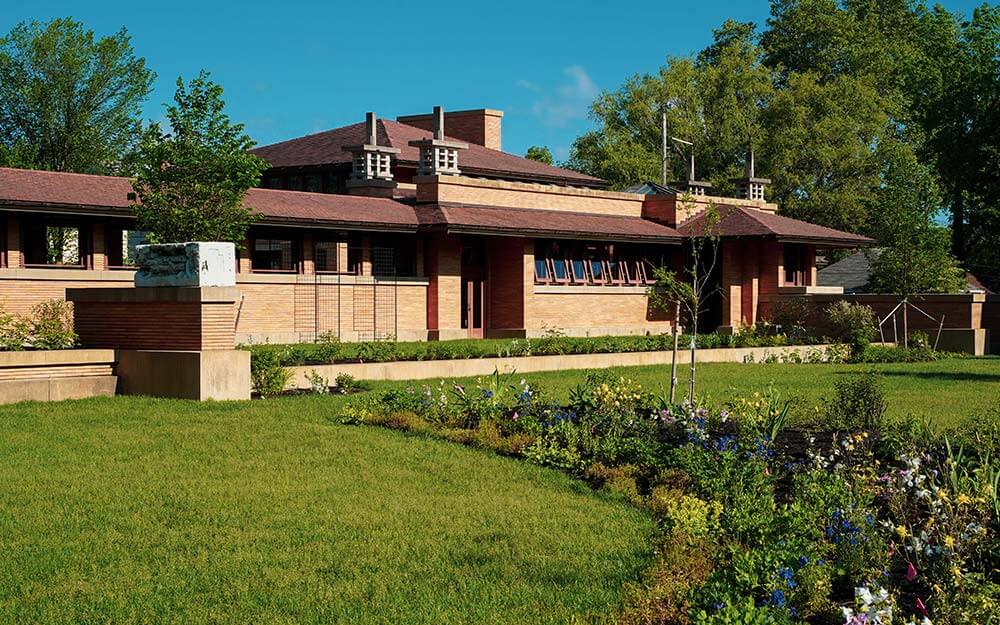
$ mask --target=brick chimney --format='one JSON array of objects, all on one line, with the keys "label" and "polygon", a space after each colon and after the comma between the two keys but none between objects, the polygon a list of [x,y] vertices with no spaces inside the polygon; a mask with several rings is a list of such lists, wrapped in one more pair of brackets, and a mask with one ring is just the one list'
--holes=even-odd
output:
[{"label": "brick chimney", "polygon": [[[445,113],[445,123],[448,129],[448,136],[452,138],[483,146],[498,151],[502,149],[501,135],[503,111],[488,109],[475,109],[473,110],[453,111]],[[435,125],[434,114],[397,116],[399,122],[433,132]]]},{"label": "brick chimney", "polygon": [[352,172],[347,184],[349,194],[392,197],[392,190],[398,185],[393,179],[391,171],[392,158],[401,151],[397,148],[377,145],[377,119],[374,112],[366,113],[365,141],[362,145],[344,146],[343,150],[352,153]]}]

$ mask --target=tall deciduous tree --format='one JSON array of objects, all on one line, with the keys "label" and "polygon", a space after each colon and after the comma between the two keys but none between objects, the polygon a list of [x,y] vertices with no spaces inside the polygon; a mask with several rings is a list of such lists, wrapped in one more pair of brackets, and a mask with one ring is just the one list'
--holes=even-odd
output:
[{"label": "tall deciduous tree", "polygon": [[228,241],[242,245],[249,225],[256,219],[255,213],[243,203],[248,189],[257,185],[268,163],[248,152],[255,144],[245,132],[242,124],[233,124],[224,110],[221,87],[211,81],[207,73],[203,72],[186,84],[179,77],[173,105],[167,107],[166,116],[170,124],[170,132],[164,132],[157,123],[146,130],[136,156],[138,170],[134,185],[139,201],[133,208],[138,216],[140,229],[150,230],[153,242]]},{"label": "tall deciduous tree", "polygon": [[97,38],[79,22],[66,18],[43,23],[20,23],[0,40],[0,164],[19,167],[101,174],[121,173],[122,158],[136,142],[141,130],[140,107],[150,91],[154,76],[143,60],[135,55],[128,33],[124,28],[111,36]]},{"label": "tall deciduous tree", "polygon": [[525,158],[550,165],[554,165],[554,159],[550,149],[546,146],[531,146],[526,150]]}]

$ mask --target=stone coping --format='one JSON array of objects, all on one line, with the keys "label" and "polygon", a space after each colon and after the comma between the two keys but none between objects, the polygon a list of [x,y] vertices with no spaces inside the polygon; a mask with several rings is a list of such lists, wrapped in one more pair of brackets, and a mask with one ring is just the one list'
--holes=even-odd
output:
[{"label": "stone coping", "polygon": [[133,283],[135,271],[131,269],[117,269],[97,270],[81,268],[75,269],[69,269],[57,267],[49,268],[22,268],[0,269],[0,280],[38,280],[69,281],[101,281]]},{"label": "stone coping", "polygon": [[358,276],[351,274],[310,274],[288,273],[243,273],[237,275],[237,285],[244,284],[318,284],[334,285],[338,284],[346,286],[357,285],[369,286],[375,284],[393,286],[429,286],[429,279],[425,277],[405,277],[385,278],[369,276]]},{"label": "stone coping", "polygon": [[824,286],[812,285],[808,286],[794,285],[785,285],[777,287],[779,294],[786,295],[803,295],[807,294],[814,295],[843,295],[843,287],[839,286]]},{"label": "stone coping", "polygon": [[234,303],[240,299],[241,293],[237,287],[99,287],[95,288],[67,288],[66,299],[76,303],[140,303],[163,302],[196,303]]},{"label": "stone coping", "polygon": [[544,294],[548,295],[571,294],[608,295],[645,295],[647,291],[647,286],[631,285],[574,285],[570,284],[562,285],[541,285],[535,284],[533,293],[537,295]]},{"label": "stone coping", "polygon": [[[672,351],[640,352],[533,356],[447,360],[401,361],[382,363],[351,363],[290,366],[292,374],[288,388],[308,389],[310,385],[306,377],[314,371],[332,382],[338,374],[346,373],[360,380],[396,381],[483,376],[492,374],[496,370],[505,373],[515,372],[524,373],[561,370],[605,369],[611,367],[671,365]],[[696,363],[719,362],[742,363],[752,358],[757,363],[771,356],[785,356],[796,353],[803,357],[812,352],[825,352],[830,345],[700,349],[696,351]],[[678,365],[690,365],[690,352],[682,349],[678,354]]]},{"label": "stone coping", "polygon": [[64,350],[48,350],[9,352],[0,352],[0,368],[36,367],[100,364],[114,363],[116,359],[116,354],[114,349],[66,349]]}]

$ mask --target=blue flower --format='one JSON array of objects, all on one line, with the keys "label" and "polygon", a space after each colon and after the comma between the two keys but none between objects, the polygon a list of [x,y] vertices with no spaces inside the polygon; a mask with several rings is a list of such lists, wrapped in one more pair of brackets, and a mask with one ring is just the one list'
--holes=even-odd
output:
[{"label": "blue flower", "polygon": [[807,556],[803,555],[798,560],[798,567],[802,567],[806,566],[809,562],[809,560]]},{"label": "blue flower", "polygon": [[769,605],[779,608],[785,607],[787,600],[783,590],[777,589],[772,591],[769,597],[768,602]]},{"label": "blue flower", "polygon": [[488,399],[493,397],[493,392],[488,389],[482,389],[482,397]]}]

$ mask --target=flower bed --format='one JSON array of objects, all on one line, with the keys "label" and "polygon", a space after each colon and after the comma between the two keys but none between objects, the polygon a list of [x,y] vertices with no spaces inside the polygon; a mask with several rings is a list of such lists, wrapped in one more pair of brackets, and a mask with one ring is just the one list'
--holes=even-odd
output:
[{"label": "flower bed", "polygon": [[[599,488],[607,488],[652,511],[662,527],[656,564],[630,592],[621,623],[832,623],[985,622],[1000,609],[1000,498],[1000,464],[993,454],[1000,446],[1000,434],[994,420],[951,441],[931,437],[918,421],[890,424],[884,420],[885,401],[877,378],[861,377],[838,384],[838,396],[818,425],[788,424],[788,405],[772,389],[719,406],[671,405],[627,378],[592,372],[572,393],[568,406],[549,403],[543,391],[512,375],[495,374],[467,387],[442,383],[357,397],[341,414],[344,423],[381,425],[483,447],[569,472]],[[964,449],[957,440],[975,440]]]}]

